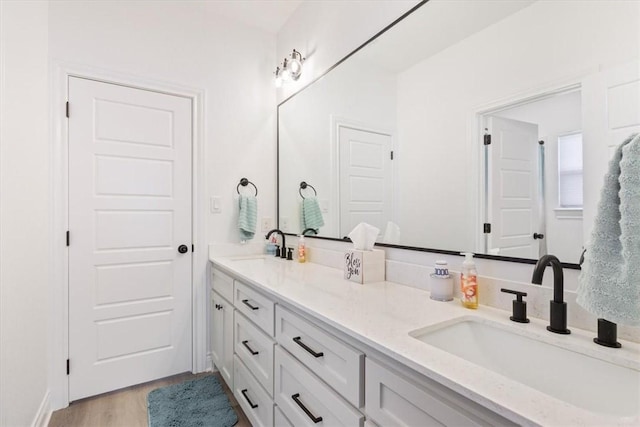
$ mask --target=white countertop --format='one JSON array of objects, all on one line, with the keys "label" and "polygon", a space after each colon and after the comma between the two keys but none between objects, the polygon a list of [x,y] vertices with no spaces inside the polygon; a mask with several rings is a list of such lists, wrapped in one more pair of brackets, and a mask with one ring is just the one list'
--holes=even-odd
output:
[{"label": "white countertop", "polygon": [[628,418],[616,418],[593,413],[555,398],[413,338],[408,332],[465,316],[473,316],[481,320],[496,322],[541,338],[550,343],[635,369],[640,371],[640,344],[624,342],[622,349],[610,349],[593,344],[594,333],[572,328],[571,335],[557,335],[546,331],[547,321],[532,318],[529,324],[520,324],[509,321],[510,313],[484,306],[472,311],[462,307],[459,301],[441,302],[431,300],[427,291],[388,282],[369,283],[362,285],[344,280],[342,271],[317,264],[282,260],[270,257],[256,259],[249,257],[215,257],[210,260],[219,268],[240,278],[261,290],[325,322],[342,332],[499,414],[520,424],[564,426],[640,425],[640,417]]}]

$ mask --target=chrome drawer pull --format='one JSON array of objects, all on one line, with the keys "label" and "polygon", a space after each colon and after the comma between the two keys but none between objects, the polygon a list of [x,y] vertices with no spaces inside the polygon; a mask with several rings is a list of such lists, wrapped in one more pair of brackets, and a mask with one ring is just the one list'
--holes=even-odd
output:
[{"label": "chrome drawer pull", "polygon": [[249,404],[252,409],[254,409],[258,407],[258,405],[251,402],[251,401],[247,395],[247,393],[246,395],[247,389],[242,389],[241,392],[244,397]]},{"label": "chrome drawer pull", "polygon": [[242,341],[242,343],[249,352],[253,355],[257,355],[260,353],[257,351],[255,351],[249,347],[248,342],[248,340],[246,340]]},{"label": "chrome drawer pull", "polygon": [[299,399],[300,394],[298,393],[295,394],[291,396],[292,398],[297,404],[314,423],[318,423],[322,421],[324,419],[321,417],[315,417],[305,406]]},{"label": "chrome drawer pull", "polygon": [[296,337],[292,339],[294,340],[293,341],[304,349],[316,358],[323,357],[323,352],[316,352],[309,347],[301,341],[301,337]]},{"label": "chrome drawer pull", "polygon": [[259,308],[259,307],[251,305],[248,301],[250,301],[247,299],[242,300],[242,302],[247,306],[253,310],[258,310]]}]

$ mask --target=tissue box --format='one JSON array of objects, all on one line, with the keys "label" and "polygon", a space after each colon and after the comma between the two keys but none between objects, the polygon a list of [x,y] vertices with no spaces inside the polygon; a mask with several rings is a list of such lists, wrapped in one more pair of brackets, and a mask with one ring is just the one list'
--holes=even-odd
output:
[{"label": "tissue box", "polygon": [[385,252],[382,250],[365,251],[352,249],[345,252],[344,257],[344,278],[362,284],[370,282],[385,281]]}]

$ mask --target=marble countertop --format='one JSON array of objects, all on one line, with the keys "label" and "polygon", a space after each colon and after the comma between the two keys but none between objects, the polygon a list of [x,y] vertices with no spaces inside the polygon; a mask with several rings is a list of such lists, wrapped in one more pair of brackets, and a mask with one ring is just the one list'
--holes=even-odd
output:
[{"label": "marble countertop", "polygon": [[558,399],[413,338],[409,332],[458,318],[472,316],[480,321],[498,323],[514,331],[537,337],[549,343],[640,371],[640,344],[623,341],[623,349],[612,349],[593,344],[593,333],[572,328],[571,335],[557,335],[546,331],[547,321],[531,318],[531,323],[520,324],[509,321],[510,312],[483,306],[473,311],[462,307],[459,301],[441,302],[431,300],[427,291],[388,282],[369,283],[362,285],[344,280],[342,270],[311,263],[300,263],[268,257],[210,257],[217,268],[232,274],[253,285],[262,291],[330,325],[336,329],[509,419],[522,425],[567,426],[640,425],[640,416],[620,418],[591,412]]}]

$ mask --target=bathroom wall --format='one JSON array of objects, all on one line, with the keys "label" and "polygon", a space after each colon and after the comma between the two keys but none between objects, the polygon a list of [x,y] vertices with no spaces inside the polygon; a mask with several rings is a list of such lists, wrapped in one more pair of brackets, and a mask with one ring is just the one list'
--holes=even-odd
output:
[{"label": "bathroom wall", "polygon": [[42,425],[48,412],[48,341],[50,232],[48,219],[50,212],[49,171],[48,94],[47,30],[48,1],[1,1],[0,6],[0,258],[0,426]]},{"label": "bathroom wall", "polygon": [[275,67],[275,36],[262,30],[239,24],[216,14],[215,4],[208,2],[163,1],[159,2],[67,1],[51,1],[49,19],[50,57],[54,65],[58,62],[77,64],[101,70],[205,91],[205,183],[207,196],[221,197],[221,213],[210,214],[208,198],[202,210],[206,215],[206,231],[202,237],[209,243],[239,243],[237,228],[237,184],[242,177],[248,177],[259,189],[258,217],[275,217],[275,92],[272,81],[272,72]]},{"label": "bathroom wall", "polygon": [[[302,4],[280,32],[277,39],[278,58],[283,57],[293,47],[302,51],[306,48],[317,56],[311,67],[305,64],[305,72],[312,75],[293,85],[285,86],[278,99],[294,92],[359,45],[384,26],[381,22],[392,21],[415,3],[396,2],[395,8],[387,3],[385,11],[372,10],[375,6],[360,3],[344,10],[336,20],[315,18],[328,16],[333,7],[321,2],[309,2]],[[489,260],[477,260],[480,281],[480,304],[495,306],[510,311],[512,297],[499,291],[501,286],[528,292],[530,316],[544,318],[548,316],[548,305],[552,292],[552,275],[548,272],[541,287],[530,283],[533,265]],[[461,270],[462,257],[398,249],[387,249],[387,279],[410,286],[428,289],[426,277],[436,259],[447,259],[453,272]],[[565,293],[569,306],[569,324],[578,327],[594,331],[596,327],[596,318],[575,305],[578,270],[565,270]],[[350,246],[346,243],[308,238],[309,258],[311,262],[318,262],[338,268],[342,265],[342,251]],[[619,337],[640,342],[640,328],[619,327]],[[610,40],[606,39],[597,41],[594,46],[607,46]],[[609,19],[610,13],[603,13],[590,18]],[[540,21],[541,25],[546,25],[547,20],[545,16]],[[592,2],[597,6],[607,5],[603,2]],[[538,37],[541,32],[534,32],[531,37]],[[616,56],[616,52],[610,52],[612,58]],[[619,3],[628,6],[632,3]],[[570,63],[573,58],[566,58]]]},{"label": "bathroom wall", "polygon": [[306,57],[303,74],[298,81],[284,85],[278,92],[278,102],[280,102],[321,75],[334,64],[417,4],[419,0],[378,0],[374,1],[334,1],[330,2],[316,1],[306,1],[301,4],[278,33],[277,38],[276,58],[279,64],[295,48]]}]

